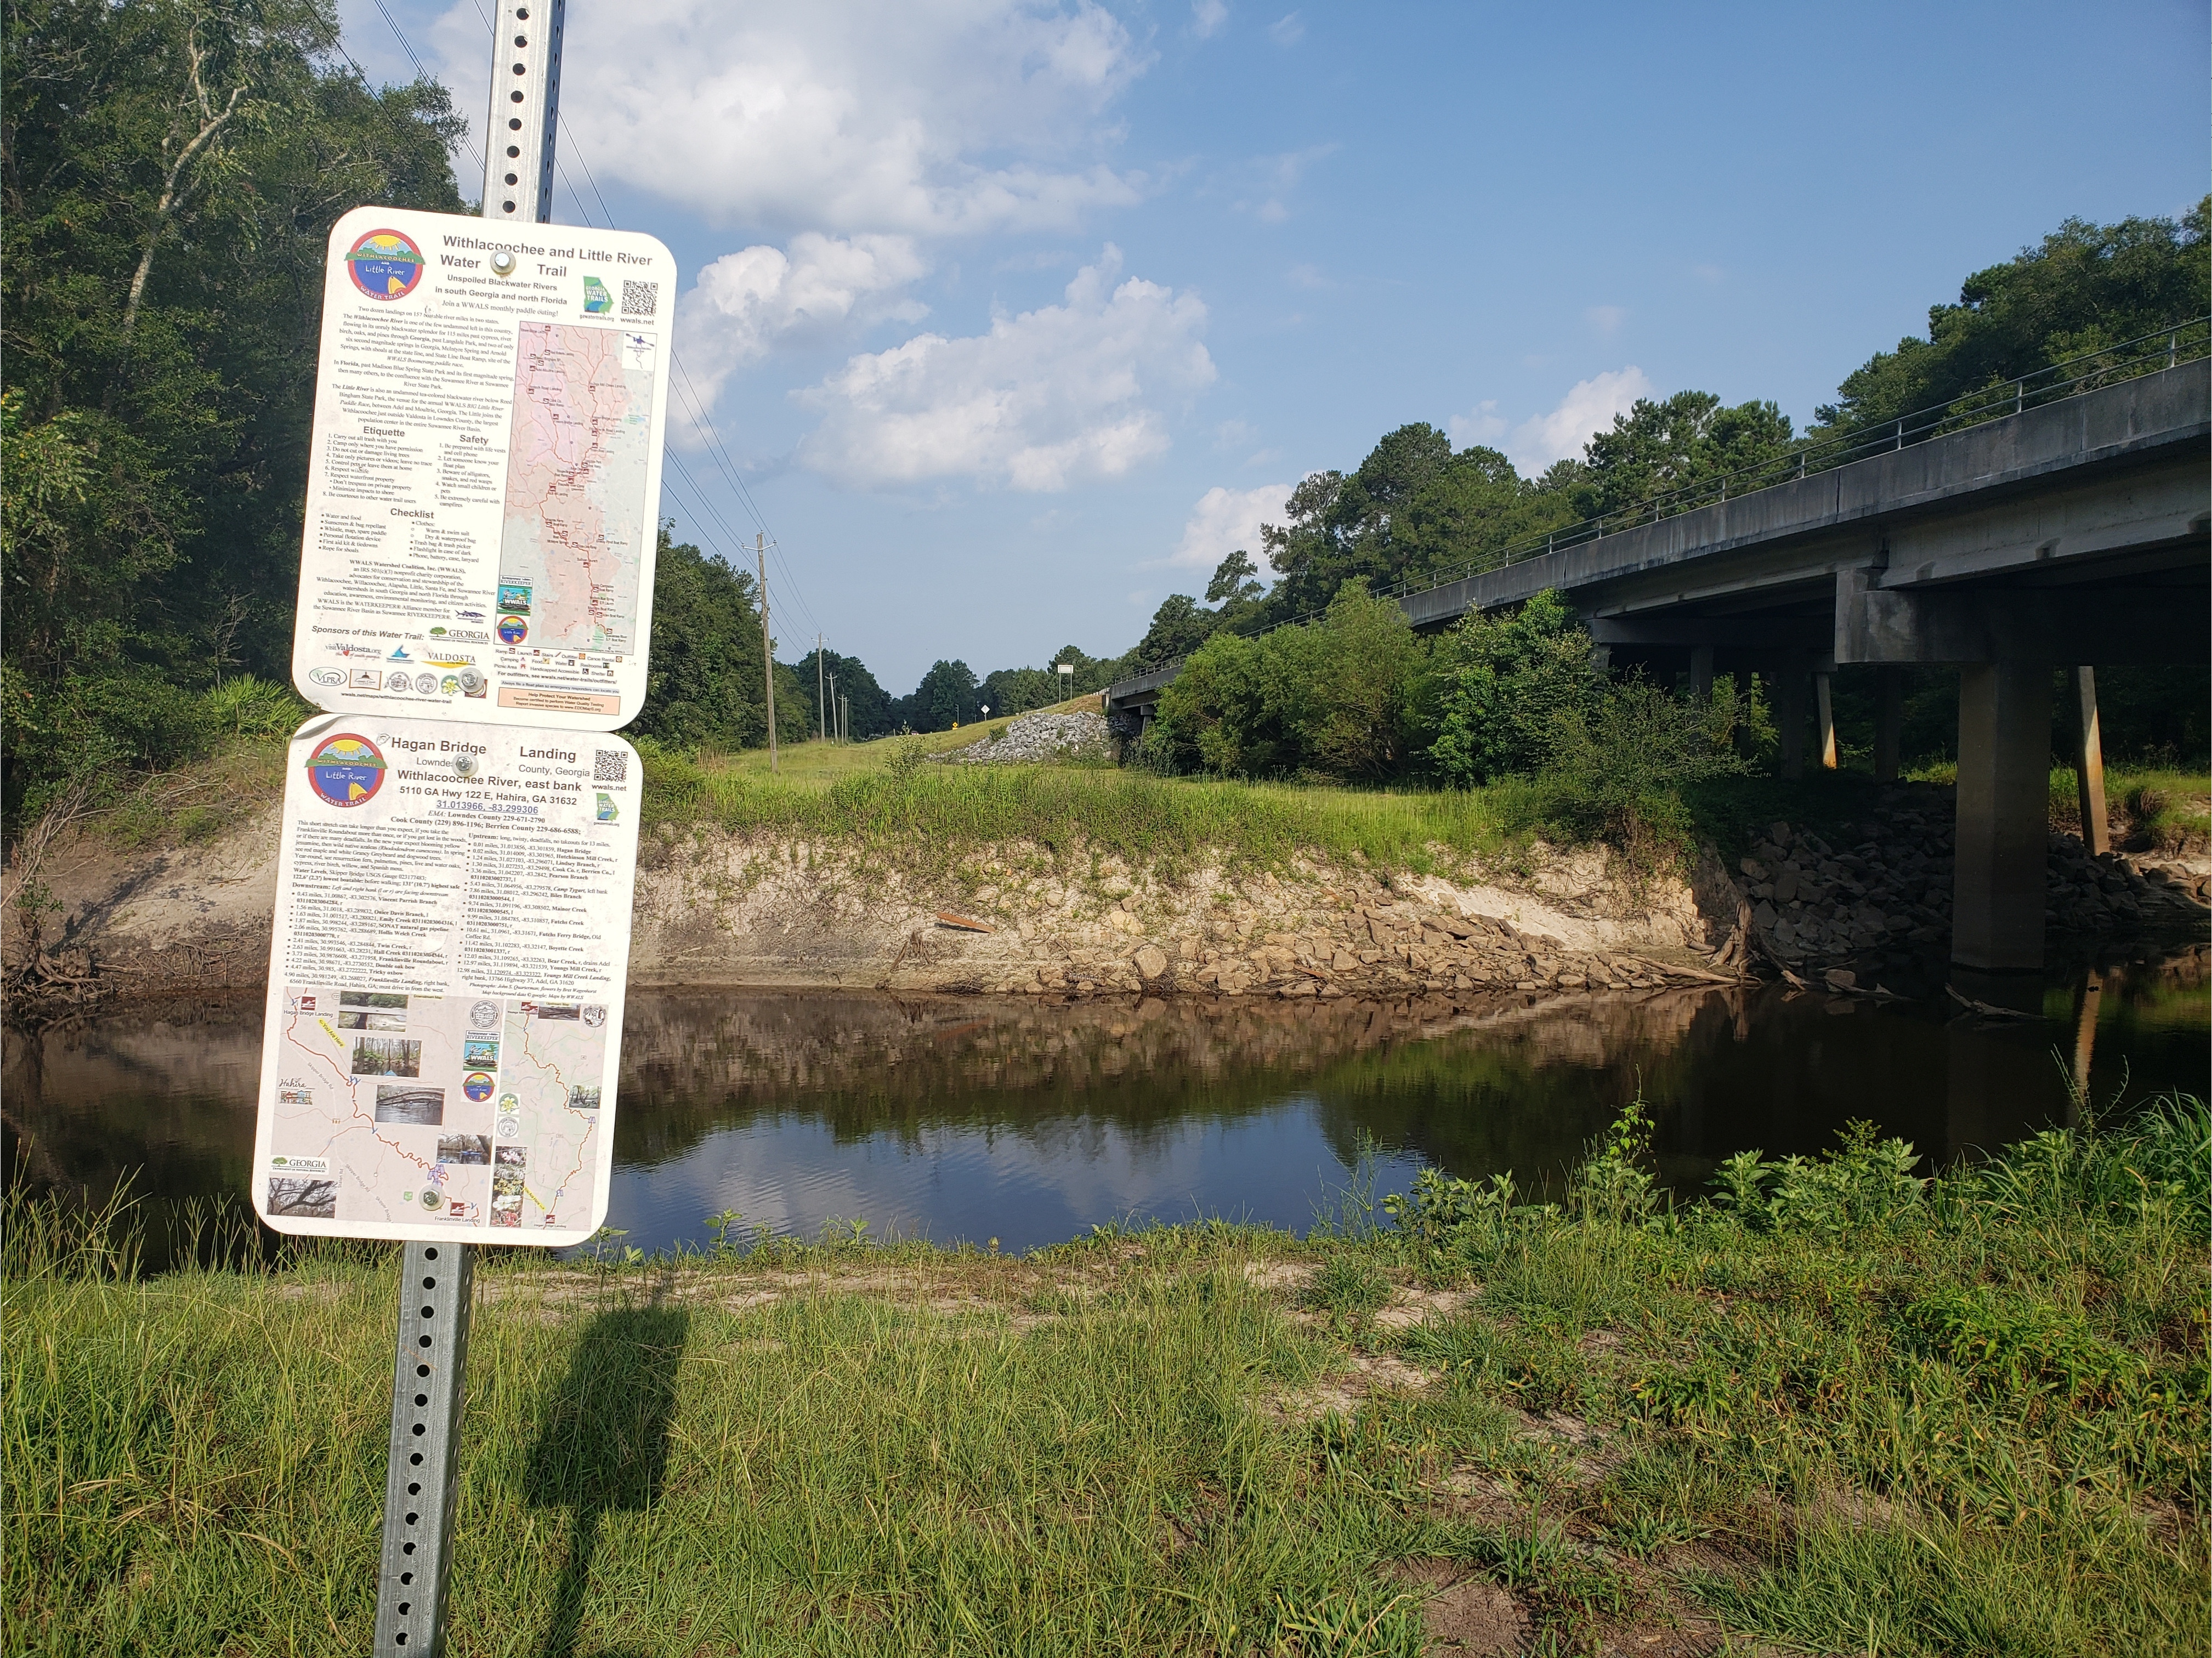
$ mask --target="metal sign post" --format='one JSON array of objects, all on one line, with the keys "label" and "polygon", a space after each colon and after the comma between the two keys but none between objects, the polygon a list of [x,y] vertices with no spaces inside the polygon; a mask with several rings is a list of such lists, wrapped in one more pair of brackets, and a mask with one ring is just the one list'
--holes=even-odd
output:
[{"label": "metal sign post", "polygon": [[[377,1658],[434,1658],[442,1651],[467,1349],[472,1314],[473,1246],[451,1237],[404,1245],[374,1644]],[[487,219],[542,224],[550,219],[565,0],[501,0],[495,19],[482,215]]]}]

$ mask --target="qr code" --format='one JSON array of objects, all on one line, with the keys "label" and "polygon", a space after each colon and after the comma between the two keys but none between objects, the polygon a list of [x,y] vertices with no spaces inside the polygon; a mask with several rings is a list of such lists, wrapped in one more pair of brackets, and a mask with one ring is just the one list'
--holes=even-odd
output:
[{"label": "qr code", "polygon": [[624,750],[595,750],[594,754],[594,781],[600,783],[621,783],[626,781],[628,753]]},{"label": "qr code", "polygon": [[653,316],[657,314],[659,282],[624,279],[623,285],[621,313],[625,316]]}]

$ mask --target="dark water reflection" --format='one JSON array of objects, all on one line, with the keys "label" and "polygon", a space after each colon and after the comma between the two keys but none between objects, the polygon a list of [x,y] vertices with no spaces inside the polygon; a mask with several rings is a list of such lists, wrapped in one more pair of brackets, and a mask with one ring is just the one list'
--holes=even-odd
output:
[{"label": "dark water reflection", "polygon": [[[864,1218],[870,1232],[1032,1247],[1120,1218],[1223,1214],[1304,1230],[1345,1187],[1362,1144],[1379,1144],[1378,1192],[1401,1188],[1425,1163],[1473,1177],[1510,1169],[1525,1187],[1552,1186],[1639,1085],[1659,1120],[1662,1170],[1681,1190],[1693,1189],[1734,1150],[1815,1152],[1850,1119],[1866,1117],[1941,1160],[2001,1144],[2070,1114],[2069,1074],[2082,1069],[2096,1101],[2208,1087],[2206,954],[2201,950],[2053,989],[2041,1020],[1993,1024],[1921,1004],[1881,1005],[1779,991],[1721,989],[1450,1008],[1280,1002],[1039,1004],[1010,999],[735,993],[634,995],[628,1013],[610,1222],[647,1248],[707,1240],[707,1216],[734,1209],[751,1225],[809,1236]],[[4,1089],[9,1177],[103,1196],[127,1170],[158,1208],[246,1189],[260,1035],[258,1001],[115,1012],[6,1038]]]}]

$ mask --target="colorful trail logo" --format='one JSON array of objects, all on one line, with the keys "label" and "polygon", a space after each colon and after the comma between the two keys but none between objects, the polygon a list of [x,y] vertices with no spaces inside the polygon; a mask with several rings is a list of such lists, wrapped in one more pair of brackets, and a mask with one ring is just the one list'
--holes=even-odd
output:
[{"label": "colorful trail logo", "polygon": [[401,299],[416,286],[426,266],[421,252],[409,239],[394,230],[374,230],[362,237],[345,257],[349,276],[357,288],[371,298],[384,301]]},{"label": "colorful trail logo", "polygon": [[612,310],[612,301],[610,290],[596,277],[588,275],[583,277],[583,308],[587,314],[602,314]]},{"label": "colorful trail logo", "polygon": [[359,735],[340,734],[328,738],[315,750],[307,763],[310,785],[323,801],[334,806],[349,807],[362,805],[374,797],[384,780],[386,767],[384,757],[374,744]]},{"label": "colorful trail logo", "polygon": [[526,621],[521,616],[511,615],[501,617],[496,629],[497,636],[502,643],[511,646],[520,644],[527,637],[528,627]]},{"label": "colorful trail logo", "polygon": [[494,1078],[489,1075],[481,1072],[470,1073],[463,1081],[463,1090],[467,1098],[474,1102],[480,1102],[490,1097],[495,1085]]}]

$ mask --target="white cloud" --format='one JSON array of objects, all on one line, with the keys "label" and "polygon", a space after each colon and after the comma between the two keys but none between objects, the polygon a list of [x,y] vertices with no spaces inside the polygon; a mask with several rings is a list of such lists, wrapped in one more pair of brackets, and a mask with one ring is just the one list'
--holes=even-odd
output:
[{"label": "white cloud", "polygon": [[1291,11],[1268,27],[1267,32],[1271,39],[1279,46],[1286,48],[1295,45],[1303,38],[1304,27],[1298,11]]},{"label": "white cloud", "polygon": [[1586,320],[1601,335],[1609,336],[1616,332],[1624,325],[1628,313],[1625,307],[1611,305],[1590,307],[1585,312]]},{"label": "white cloud", "polygon": [[1456,448],[1490,444],[1506,431],[1507,422],[1497,411],[1498,404],[1494,399],[1483,401],[1467,415],[1451,416],[1448,422],[1449,435]]},{"label": "white cloud", "polygon": [[995,318],[988,334],[958,338],[925,333],[890,350],[852,357],[838,373],[799,396],[825,417],[799,448],[801,462],[841,482],[862,488],[963,476],[1024,490],[1054,491],[1079,480],[1117,477],[1170,446],[1165,422],[1155,402],[1194,392],[1215,379],[1215,367],[1199,337],[1207,314],[1199,298],[1133,277],[1115,283],[1121,256],[1109,243],[1099,262],[1079,270],[1066,289],[1065,304]]},{"label": "white cloud", "polygon": [[726,254],[704,268],[678,307],[681,334],[695,389],[710,409],[729,374],[764,356],[780,343],[822,340],[846,325],[886,319],[917,321],[927,311],[915,301],[896,298],[896,291],[925,273],[926,265],[908,237],[866,234],[842,240],[808,231],[793,239],[788,252],[763,244]]},{"label": "white cloud", "polygon": [[1551,412],[1528,420],[1515,428],[1508,454],[1522,474],[1534,477],[1559,459],[1579,455],[1593,434],[1610,428],[1614,415],[1626,412],[1638,398],[1656,397],[1656,388],[1639,367],[1631,365],[1620,370],[1606,372],[1576,384]]},{"label": "white cloud", "polygon": [[1186,522],[1180,542],[1168,563],[1212,571],[1224,558],[1239,549],[1250,552],[1256,566],[1266,567],[1259,529],[1264,521],[1281,521],[1293,485],[1275,483],[1245,490],[1215,486],[1200,497]]},{"label": "white cloud", "polygon": [[1219,33],[1227,25],[1229,8],[1224,0],[1193,0],[1193,33],[1200,39],[1208,39]]},{"label": "white cloud", "polygon": [[[562,94],[567,123],[590,137],[592,169],[667,197],[714,221],[823,230],[946,234],[1075,225],[1090,209],[1135,203],[1144,182],[1097,159],[1117,136],[1106,117],[1111,104],[1151,61],[1118,19],[1091,0],[909,0],[889,8],[866,0],[811,0],[805,6],[733,8],[714,0],[628,0],[623,5],[576,8],[568,17]],[[473,9],[464,4],[443,20],[454,58]],[[465,57],[481,59],[481,24]]]}]

